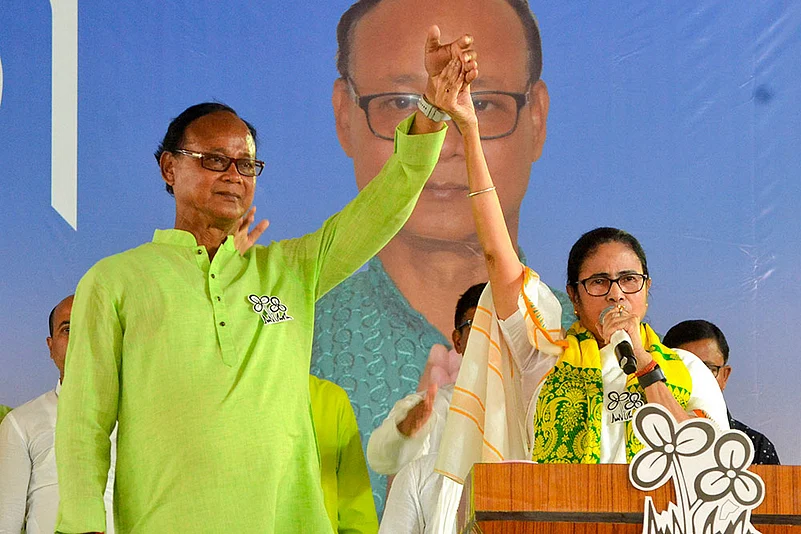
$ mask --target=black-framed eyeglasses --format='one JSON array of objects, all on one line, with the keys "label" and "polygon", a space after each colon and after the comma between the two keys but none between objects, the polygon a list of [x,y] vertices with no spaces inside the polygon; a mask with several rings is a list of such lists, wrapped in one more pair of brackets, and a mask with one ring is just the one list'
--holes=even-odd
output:
[{"label": "black-framed eyeglasses", "polygon": [[472,327],[473,321],[472,319],[467,319],[469,320],[466,320],[457,327],[456,330],[460,331],[465,327]]},{"label": "black-framed eyeglasses", "polygon": [[250,158],[232,158],[221,154],[209,153],[202,153],[190,151],[183,149],[177,149],[172,152],[199,159],[202,167],[208,170],[220,172],[224,172],[228,170],[232,163],[233,163],[240,174],[246,177],[256,177],[260,175],[265,165],[264,161]]},{"label": "black-framed eyeglasses", "polygon": [[706,362],[704,362],[705,366],[709,369],[713,376],[713,377],[717,378],[721,368],[725,367],[725,365],[721,366],[720,365],[716,365]]},{"label": "black-framed eyeglasses", "polygon": [[[394,133],[398,124],[416,110],[420,95],[412,93],[392,92],[359,95],[352,80],[347,81],[352,100],[365,112],[370,130],[376,137],[387,140],[394,140]],[[481,129],[481,140],[489,140],[502,138],[512,134],[517,127],[520,111],[529,101],[529,85],[523,93],[496,91],[480,91],[472,93],[472,98]]]},{"label": "black-framed eyeglasses", "polygon": [[626,294],[631,294],[636,293],[642,290],[646,281],[649,277],[645,274],[635,273],[629,273],[613,279],[603,276],[594,276],[578,281],[590,296],[606,296],[611,290],[613,284],[617,283],[621,291]]}]

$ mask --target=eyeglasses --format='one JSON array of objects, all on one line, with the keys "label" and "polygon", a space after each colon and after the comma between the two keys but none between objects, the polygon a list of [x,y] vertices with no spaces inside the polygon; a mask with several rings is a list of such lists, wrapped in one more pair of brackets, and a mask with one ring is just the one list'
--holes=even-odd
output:
[{"label": "eyeglasses", "polygon": [[632,273],[623,275],[616,279],[600,276],[594,276],[578,281],[585,289],[590,296],[606,296],[611,290],[613,284],[617,283],[621,291],[626,294],[631,294],[639,292],[644,286],[645,282],[648,278],[648,275],[636,273]]},{"label": "eyeglasses", "polygon": [[[490,140],[506,137],[514,132],[518,123],[520,110],[529,102],[529,85],[523,93],[496,91],[481,91],[472,93],[473,104],[481,127],[481,140]],[[394,133],[398,124],[416,110],[420,95],[411,93],[393,92],[359,95],[352,81],[347,79],[352,100],[365,112],[370,130],[376,137],[387,140],[394,140]]]},{"label": "eyeglasses", "polygon": [[713,376],[717,378],[721,368],[726,366],[715,365],[707,362],[704,362],[704,363],[708,369],[709,369]]},{"label": "eyeglasses", "polygon": [[202,167],[208,170],[220,172],[224,172],[228,170],[232,163],[233,163],[240,174],[246,177],[255,177],[260,175],[265,165],[264,161],[248,158],[233,158],[219,154],[194,152],[182,149],[177,149],[172,152],[199,159]]},{"label": "eyeglasses", "polygon": [[465,327],[472,327],[473,321],[472,319],[467,319],[469,320],[466,320],[458,326],[457,326],[456,330],[460,330]]}]

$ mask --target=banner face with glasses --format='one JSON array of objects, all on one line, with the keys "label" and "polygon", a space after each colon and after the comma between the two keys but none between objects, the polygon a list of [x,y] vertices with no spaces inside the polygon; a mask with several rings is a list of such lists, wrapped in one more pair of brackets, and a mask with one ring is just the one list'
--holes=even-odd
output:
[{"label": "banner face with glasses", "polygon": [[[261,243],[311,232],[363,188],[391,153],[394,124],[413,111],[425,84],[423,49],[426,27],[437,22],[448,40],[466,31],[474,35],[482,74],[472,89],[487,158],[506,216],[527,261],[553,288],[564,289],[568,249],[582,233],[599,226],[618,226],[638,237],[645,249],[652,282],[647,319],[660,334],[684,319],[704,318],[720,326],[729,340],[733,372],[725,394],[732,415],[770,436],[784,463],[800,463],[794,407],[801,404],[795,337],[801,318],[801,179],[801,60],[801,4],[699,1],[691,9],[671,2],[533,3],[544,43],[541,79],[532,76],[530,31],[505,2],[442,2],[417,10],[420,0],[388,0],[367,13],[351,36],[350,58],[336,69],[337,23],[351,1],[308,2],[196,1],[191,4],[149,1],[106,6],[74,2],[5,2],[0,12],[0,157],[4,170],[0,217],[3,224],[0,347],[0,404],[17,406],[53,387],[57,378],[45,345],[48,311],[74,288],[85,271],[100,259],[151,240],[154,229],[173,227],[174,199],[166,193],[153,154],[170,120],[191,104],[217,99],[233,107],[259,130],[258,158],[266,163],[255,192],[258,215],[272,222]],[[485,275],[466,196],[466,175],[459,131],[451,128],[436,169],[414,215],[396,240],[351,283],[330,293],[320,304],[312,371],[343,386],[351,396],[365,442],[395,401],[415,390],[433,345],[450,347],[456,298]],[[383,503],[383,480],[374,476],[377,503]]]}]

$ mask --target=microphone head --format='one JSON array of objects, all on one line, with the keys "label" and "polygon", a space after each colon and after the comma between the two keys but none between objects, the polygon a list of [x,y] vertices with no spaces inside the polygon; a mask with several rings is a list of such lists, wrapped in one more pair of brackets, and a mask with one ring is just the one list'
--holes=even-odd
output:
[{"label": "microphone head", "polygon": [[613,311],[618,309],[618,305],[610,305],[602,310],[599,316],[599,324],[603,326],[605,318],[609,312]]}]

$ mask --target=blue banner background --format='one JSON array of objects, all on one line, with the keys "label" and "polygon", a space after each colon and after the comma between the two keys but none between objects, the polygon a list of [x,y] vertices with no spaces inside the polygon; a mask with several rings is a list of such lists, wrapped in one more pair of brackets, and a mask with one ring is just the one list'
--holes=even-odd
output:
[{"label": "blue banner background", "polygon": [[[649,319],[659,333],[685,318],[706,318],[719,325],[728,337],[734,371],[725,395],[733,415],[771,437],[784,463],[799,464],[797,407],[801,402],[793,332],[801,320],[801,242],[799,238],[801,108],[801,3],[695,2],[534,3],[544,40],[544,72],[552,100],[544,156],[535,164],[522,211],[520,242],[531,264],[553,287],[563,287],[568,249],[581,233],[597,226],[622,226],[640,239],[648,254],[653,283]],[[356,194],[352,167],[336,140],[330,92],[335,79],[336,23],[350,2],[201,2],[81,3],[79,9],[78,54],[78,226],[76,232],[50,207],[51,87],[51,11],[46,2],[4,2],[0,7],[0,59],[3,71],[0,110],[0,160],[4,174],[0,222],[7,236],[2,241],[3,281],[0,285],[0,403],[16,406],[53,387],[58,376],[46,353],[47,314],[96,260],[150,240],[154,228],[173,226],[174,204],[165,191],[152,155],[171,118],[192,103],[214,99],[227,103],[260,129],[259,157],[268,163],[254,199],[260,216],[272,220],[262,243],[309,232]]]}]

